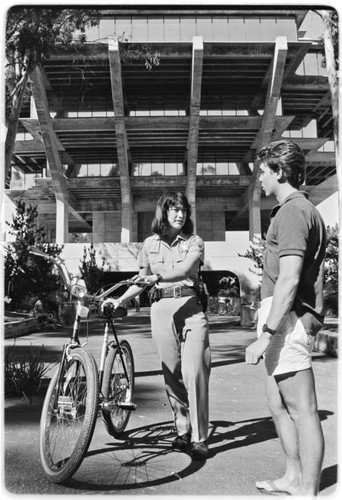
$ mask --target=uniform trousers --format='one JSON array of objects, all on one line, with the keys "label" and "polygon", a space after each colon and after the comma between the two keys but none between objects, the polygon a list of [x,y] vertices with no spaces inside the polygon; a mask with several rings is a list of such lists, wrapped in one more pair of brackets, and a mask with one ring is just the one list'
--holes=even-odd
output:
[{"label": "uniform trousers", "polygon": [[198,442],[206,440],[208,436],[209,414],[209,380],[211,365],[211,358],[209,342],[209,330],[208,321],[196,296],[189,297],[163,298],[153,303],[151,307],[151,318],[152,336],[162,367],[167,395],[173,412],[177,435],[191,433],[193,441]]}]

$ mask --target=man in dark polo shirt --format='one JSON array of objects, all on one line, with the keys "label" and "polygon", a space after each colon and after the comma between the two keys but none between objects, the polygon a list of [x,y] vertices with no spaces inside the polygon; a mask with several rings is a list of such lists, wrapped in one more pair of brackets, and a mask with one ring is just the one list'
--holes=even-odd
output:
[{"label": "man in dark polo shirt", "polygon": [[257,364],[263,356],[267,373],[266,382],[266,397],[285,456],[286,464],[284,475],[279,478],[257,482],[256,486],[261,491],[272,494],[313,495],[318,494],[324,450],[324,439],[317,409],[314,377],[311,364],[311,355],[314,338],[323,321],[323,276],[326,242],[326,231],[323,220],[314,205],[308,200],[305,192],[299,190],[305,175],[305,157],[299,146],[286,139],[269,144],[259,151],[258,157],[261,161],[260,170],[260,180],[266,196],[274,195],[279,204],[271,211],[271,221],[266,238],[266,245],[257,332],[259,338],[246,349],[246,363]]}]

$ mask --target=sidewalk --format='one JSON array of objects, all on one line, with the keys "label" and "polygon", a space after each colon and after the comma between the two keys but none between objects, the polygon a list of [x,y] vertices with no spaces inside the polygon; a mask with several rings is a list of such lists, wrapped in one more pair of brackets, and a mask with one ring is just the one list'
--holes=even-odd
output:
[{"label": "sidewalk", "polygon": [[[30,406],[18,398],[6,401],[5,418],[5,483],[8,492],[23,494],[77,494],[156,495],[229,495],[260,496],[255,487],[255,480],[274,479],[283,473],[283,458],[264,398],[264,365],[250,366],[244,363],[244,349],[255,339],[255,330],[241,327],[233,318],[222,316],[210,316],[210,338],[212,354],[212,369],[210,385],[210,422],[209,457],[206,462],[192,462],[188,455],[171,451],[170,444],[174,436],[169,404],[164,390],[160,367],[150,335],[148,308],[138,313],[132,311],[119,323],[118,332],[130,342],[134,352],[136,377],[135,398],[138,408],[132,415],[122,440],[116,440],[109,436],[99,418],[88,454],[81,466],[67,486],[54,485],[45,478],[41,469],[38,450],[39,436],[39,420],[44,391],[34,397]],[[323,353],[314,353],[314,366],[320,415],[326,442],[326,448],[321,485],[321,495],[328,495],[337,491],[338,433],[338,395],[337,391],[338,373],[338,359]],[[44,344],[47,362],[53,364],[59,357],[62,344],[67,340],[69,334],[61,332],[34,333],[16,340],[17,347],[23,349]],[[101,335],[99,322],[94,322],[89,329],[89,349],[98,361],[100,349]],[[5,345],[13,345],[13,339],[7,339]]]}]

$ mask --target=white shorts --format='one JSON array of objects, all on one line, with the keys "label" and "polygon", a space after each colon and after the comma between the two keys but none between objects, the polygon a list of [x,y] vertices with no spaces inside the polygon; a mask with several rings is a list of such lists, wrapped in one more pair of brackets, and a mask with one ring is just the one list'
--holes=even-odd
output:
[{"label": "white shorts", "polygon": [[[264,355],[265,364],[268,375],[272,376],[309,369],[312,365],[312,359],[311,355],[314,341],[314,337],[310,336],[305,330],[303,324],[294,311],[290,311],[285,318],[280,327],[273,336],[269,345]],[[257,336],[260,336],[262,332],[262,326],[266,323],[271,308],[272,300],[272,296],[262,300],[258,312]]]}]

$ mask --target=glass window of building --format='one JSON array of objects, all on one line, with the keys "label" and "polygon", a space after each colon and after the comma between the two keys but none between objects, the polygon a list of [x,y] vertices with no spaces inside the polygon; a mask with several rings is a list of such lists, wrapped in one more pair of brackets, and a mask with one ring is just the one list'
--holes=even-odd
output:
[{"label": "glass window of building", "polygon": [[90,164],[92,165],[88,165],[88,176],[91,177],[96,177],[100,176],[100,165],[98,164]]},{"label": "glass window of building", "polygon": [[217,164],[216,162],[216,175],[227,175],[228,173],[228,164],[223,162],[223,163],[218,162]]},{"label": "glass window of building", "polygon": [[244,19],[242,18],[229,18],[228,31],[228,37],[229,41],[245,41],[245,26]]},{"label": "glass window of building", "polygon": [[277,35],[277,27],[275,18],[271,18],[265,17],[266,18],[261,18],[261,24],[260,28],[261,40],[264,41],[274,41]]},{"label": "glass window of building", "polygon": [[127,40],[131,40],[132,36],[132,22],[130,18],[126,18],[128,19],[116,19],[115,22],[115,35],[118,37],[123,37],[129,39]]},{"label": "glass window of building", "polygon": [[228,39],[228,19],[226,18],[213,18],[212,20],[213,34],[213,40],[216,41],[227,41]]},{"label": "glass window of building", "polygon": [[165,41],[180,41],[180,19],[179,17],[169,18],[169,17],[164,19]]},{"label": "glass window of building", "polygon": [[164,172],[165,176],[184,175],[184,167],[182,163],[175,163],[167,162],[169,163],[165,163],[165,168]]},{"label": "glass window of building", "polygon": [[82,164],[79,168],[79,170],[77,176],[78,177],[87,177],[88,175],[88,166],[86,164]]},{"label": "glass window of building", "polygon": [[155,41],[159,42],[164,41],[164,20],[161,18],[153,19],[148,19],[148,40],[151,41]]},{"label": "glass window of building", "polygon": [[114,19],[104,19],[100,21],[99,28],[99,38],[101,39],[112,38],[116,35],[115,28],[115,24]]},{"label": "glass window of building", "polygon": [[148,41],[148,28],[147,19],[136,18],[132,20],[132,42],[139,42]]},{"label": "glass window of building", "polygon": [[246,38],[245,36],[246,41],[259,41],[260,39],[260,33],[261,29],[260,18],[246,18],[245,21],[245,30]]},{"label": "glass window of building", "polygon": [[277,18],[276,23],[277,21],[277,36],[286,36],[289,42],[290,41],[297,41],[297,30],[295,22],[295,20],[290,18]]},{"label": "glass window of building", "polygon": [[152,176],[156,176],[163,175],[164,173],[164,164],[162,163],[152,163],[151,168],[151,174]]},{"label": "glass window of building", "polygon": [[181,18],[180,21],[180,26],[181,40],[184,41],[191,41],[193,37],[196,33],[196,22],[195,18]]},{"label": "glass window of building", "polygon": [[204,40],[208,41],[212,41],[213,39],[213,26],[211,17],[209,18],[197,18],[197,21],[196,26],[197,24],[196,35],[198,36],[202,36]]},{"label": "glass window of building", "polygon": [[240,174],[239,169],[237,163],[228,162],[228,175],[238,175]]}]

